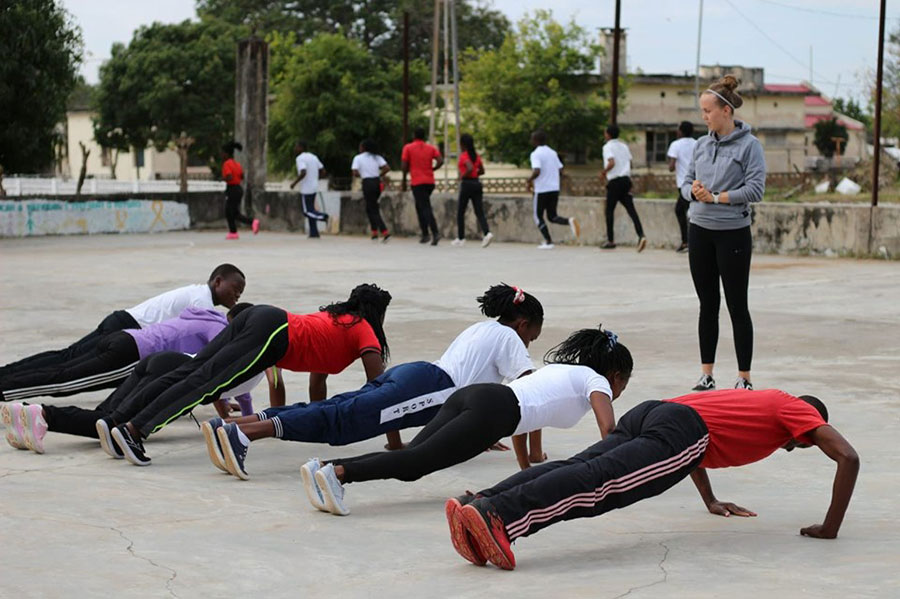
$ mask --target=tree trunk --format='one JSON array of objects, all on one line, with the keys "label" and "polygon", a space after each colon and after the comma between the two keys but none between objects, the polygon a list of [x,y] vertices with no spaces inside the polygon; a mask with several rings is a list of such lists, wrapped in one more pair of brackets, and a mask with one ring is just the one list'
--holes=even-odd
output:
[{"label": "tree trunk", "polygon": [[186,135],[183,131],[181,136],[175,140],[176,148],[179,158],[180,163],[179,172],[179,181],[180,179],[179,190],[180,193],[187,193],[187,164],[189,148],[194,143],[195,139]]},{"label": "tree trunk", "polygon": [[76,190],[76,196],[80,196],[82,187],[86,176],[87,161],[90,151],[83,143],[79,141],[79,145],[81,149],[82,155],[82,163]]},{"label": "tree trunk", "polygon": [[118,149],[110,149],[110,172],[112,181],[117,179],[116,172],[117,164],[119,157],[119,153],[120,153]]},{"label": "tree trunk", "polygon": [[3,175],[4,171],[2,165],[0,165],[0,197],[4,197],[6,196],[6,192],[3,186]]}]

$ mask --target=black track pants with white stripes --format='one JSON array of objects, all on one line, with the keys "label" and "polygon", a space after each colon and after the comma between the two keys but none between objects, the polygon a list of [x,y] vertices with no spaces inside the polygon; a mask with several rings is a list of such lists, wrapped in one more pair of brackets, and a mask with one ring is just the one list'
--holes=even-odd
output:
[{"label": "black track pants with white stripes", "polygon": [[62,397],[88,391],[115,387],[128,377],[140,358],[135,338],[121,330],[102,337],[94,349],[60,365],[20,371],[0,378],[0,385],[5,401],[15,401],[40,396]]},{"label": "black track pants with white stripes", "polygon": [[560,521],[599,515],[660,494],[688,476],[701,463],[709,438],[707,428],[697,412],[687,406],[668,402],[648,401],[640,404],[622,416],[614,432],[605,439],[569,459],[531,467],[512,476],[492,488],[480,492],[499,513],[510,540],[529,535]]}]

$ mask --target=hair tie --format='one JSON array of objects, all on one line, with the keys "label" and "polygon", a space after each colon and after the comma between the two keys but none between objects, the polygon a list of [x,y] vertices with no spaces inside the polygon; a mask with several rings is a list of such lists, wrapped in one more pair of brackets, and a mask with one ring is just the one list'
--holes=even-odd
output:
[{"label": "hair tie", "polygon": [[736,109],[734,105],[727,99],[722,95],[714,90],[707,88],[704,93],[708,92],[713,94],[723,101],[735,111]]},{"label": "hair tie", "polygon": [[520,304],[524,302],[525,298],[525,291],[518,287],[513,287],[514,291],[515,291],[515,295],[513,299],[513,304]]},{"label": "hair tie", "polygon": [[607,330],[603,331],[606,336],[609,343],[609,350],[612,350],[617,345],[618,339],[617,335],[611,331]]}]

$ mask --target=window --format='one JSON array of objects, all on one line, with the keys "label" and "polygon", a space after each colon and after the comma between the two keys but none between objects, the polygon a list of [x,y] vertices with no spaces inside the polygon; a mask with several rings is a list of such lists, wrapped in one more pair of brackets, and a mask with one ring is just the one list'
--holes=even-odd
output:
[{"label": "window", "polygon": [[670,143],[676,138],[676,131],[646,131],[646,158],[647,164],[666,162],[667,158],[666,154]]}]

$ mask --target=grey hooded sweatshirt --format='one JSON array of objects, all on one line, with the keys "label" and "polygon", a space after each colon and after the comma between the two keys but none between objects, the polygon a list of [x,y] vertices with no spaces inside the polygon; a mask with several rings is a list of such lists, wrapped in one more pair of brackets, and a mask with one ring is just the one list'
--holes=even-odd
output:
[{"label": "grey hooded sweatshirt", "polygon": [[[691,223],[704,228],[714,230],[733,230],[751,225],[750,203],[761,201],[765,190],[766,169],[763,149],[758,139],[751,134],[750,125],[735,119],[735,130],[721,138],[712,132],[698,139],[694,149],[692,161],[681,189],[682,196],[691,200],[688,214]],[[694,199],[691,193],[691,187],[694,180],[698,180],[711,192],[728,192],[729,204],[716,204],[700,202]]]}]

